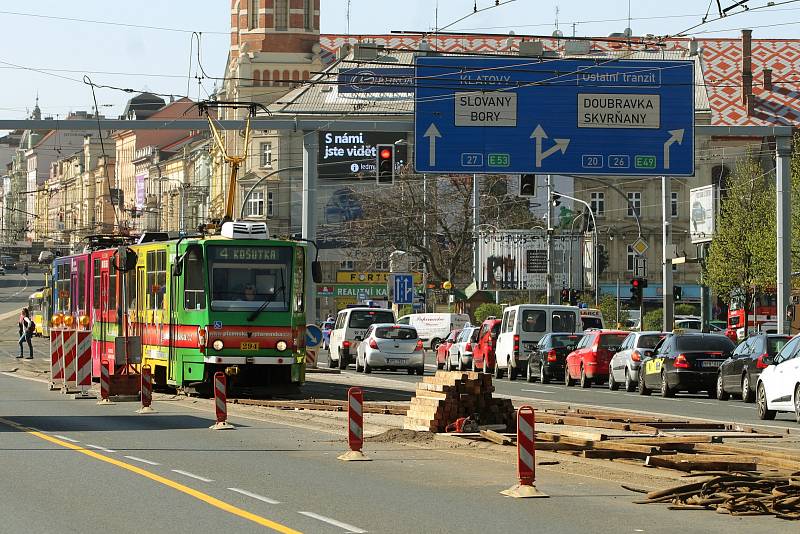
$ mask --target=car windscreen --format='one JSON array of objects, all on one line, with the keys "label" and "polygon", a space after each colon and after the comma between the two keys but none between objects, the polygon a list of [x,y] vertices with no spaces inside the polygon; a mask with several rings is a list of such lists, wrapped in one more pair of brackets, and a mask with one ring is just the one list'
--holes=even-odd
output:
[{"label": "car windscreen", "polygon": [[355,310],[351,312],[348,324],[350,328],[364,329],[375,323],[394,323],[395,320],[392,312],[388,311],[368,310]]},{"label": "car windscreen", "polygon": [[389,326],[387,327],[379,327],[375,329],[375,337],[382,339],[412,340],[417,339],[417,334],[416,329],[412,328],[395,326]]},{"label": "car windscreen", "polygon": [[610,348],[614,347],[616,348],[620,347],[626,338],[628,334],[605,334],[600,336],[599,347],[602,348]]},{"label": "car windscreen", "polygon": [[769,355],[774,357],[783,347],[792,338],[788,337],[767,337],[767,351]]},{"label": "car windscreen", "polygon": [[602,329],[603,327],[602,320],[597,317],[590,317],[581,317],[582,327],[583,325],[584,330],[589,329]]},{"label": "car windscreen", "polygon": [[731,352],[736,348],[730,339],[722,336],[714,335],[712,336],[679,336],[676,340],[676,349],[679,351],[706,351]]},{"label": "car windscreen", "polygon": [[546,332],[546,312],[543,310],[524,310],[522,313],[522,330],[526,332]]},{"label": "car windscreen", "polygon": [[285,311],[289,310],[292,257],[292,249],[288,247],[216,245],[208,247],[209,275],[211,290],[211,309],[218,311]]},{"label": "car windscreen", "polygon": [[575,348],[580,340],[581,336],[575,335],[554,335],[550,337],[551,341],[552,348],[560,348],[564,347],[569,348]]},{"label": "car windscreen", "polygon": [[701,330],[701,321],[687,320],[689,321],[680,321],[675,324],[679,328]]},{"label": "car windscreen", "polygon": [[657,345],[660,340],[664,338],[664,335],[659,335],[654,334],[650,335],[643,335],[638,338],[637,348],[652,349]]}]

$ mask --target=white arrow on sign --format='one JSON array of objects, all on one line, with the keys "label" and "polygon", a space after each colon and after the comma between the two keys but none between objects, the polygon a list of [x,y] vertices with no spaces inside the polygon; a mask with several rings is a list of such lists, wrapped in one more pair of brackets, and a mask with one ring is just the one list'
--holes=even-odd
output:
[{"label": "white arrow on sign", "polygon": [[536,167],[541,167],[542,161],[549,156],[559,151],[559,149],[563,155],[565,153],[570,142],[570,139],[554,139],[555,145],[543,152],[542,150],[543,140],[549,138],[540,124],[536,128],[529,138],[536,139]]},{"label": "white arrow on sign", "polygon": [[670,148],[672,144],[676,142],[681,146],[684,134],[684,129],[678,129],[676,130],[672,130],[667,132],[672,136],[664,143],[664,169],[670,169]]},{"label": "white arrow on sign", "polygon": [[431,167],[436,166],[436,138],[441,138],[442,136],[435,124],[431,123],[423,136],[429,138],[429,163]]}]

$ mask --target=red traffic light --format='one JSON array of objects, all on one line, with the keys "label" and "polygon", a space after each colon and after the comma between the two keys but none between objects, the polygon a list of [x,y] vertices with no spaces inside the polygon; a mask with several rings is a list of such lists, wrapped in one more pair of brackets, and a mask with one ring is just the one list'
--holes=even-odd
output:
[{"label": "red traffic light", "polygon": [[632,279],[631,282],[632,287],[636,288],[640,287],[640,281],[637,279]]},{"label": "red traffic light", "polygon": [[386,148],[380,150],[379,157],[384,160],[389,159],[390,159],[392,154],[390,149]]}]

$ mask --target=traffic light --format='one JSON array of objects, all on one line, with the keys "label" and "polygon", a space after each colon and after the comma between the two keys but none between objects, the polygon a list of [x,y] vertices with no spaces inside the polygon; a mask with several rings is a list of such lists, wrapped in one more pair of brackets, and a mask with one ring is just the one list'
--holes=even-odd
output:
[{"label": "traffic light", "polygon": [[519,196],[524,197],[531,197],[536,196],[536,174],[523,174],[520,178],[520,183]]},{"label": "traffic light", "polygon": [[561,301],[562,303],[571,301],[570,300],[571,292],[571,289],[565,288],[563,288],[560,293]]},{"label": "traffic light", "polygon": [[575,307],[578,303],[578,298],[579,294],[577,290],[570,289],[569,296],[569,304]]},{"label": "traffic light", "polygon": [[790,304],[786,306],[786,318],[789,322],[793,322],[795,317],[795,311],[796,313],[795,305]]},{"label": "traffic light", "polygon": [[377,151],[376,162],[376,180],[378,185],[392,185],[395,177],[395,146],[392,144],[378,144],[376,147]]},{"label": "traffic light", "polygon": [[676,302],[681,300],[682,298],[682,287],[680,286],[673,286],[673,298]]},{"label": "traffic light", "polygon": [[633,278],[630,282],[631,305],[635,307],[639,307],[642,302],[643,293],[643,289],[647,287],[647,280],[642,278]]}]

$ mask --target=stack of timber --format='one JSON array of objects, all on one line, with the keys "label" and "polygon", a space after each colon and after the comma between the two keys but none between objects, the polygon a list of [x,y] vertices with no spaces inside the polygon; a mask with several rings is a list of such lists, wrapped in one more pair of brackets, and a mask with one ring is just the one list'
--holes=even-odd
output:
[{"label": "stack of timber", "polygon": [[491,396],[494,390],[491,375],[481,373],[437,371],[435,376],[425,378],[419,383],[404,422],[404,429],[419,431],[445,432],[447,425],[463,417],[477,417],[477,422],[481,425],[497,424],[506,426],[509,431],[516,431],[516,412],[510,399],[495,399]]}]

